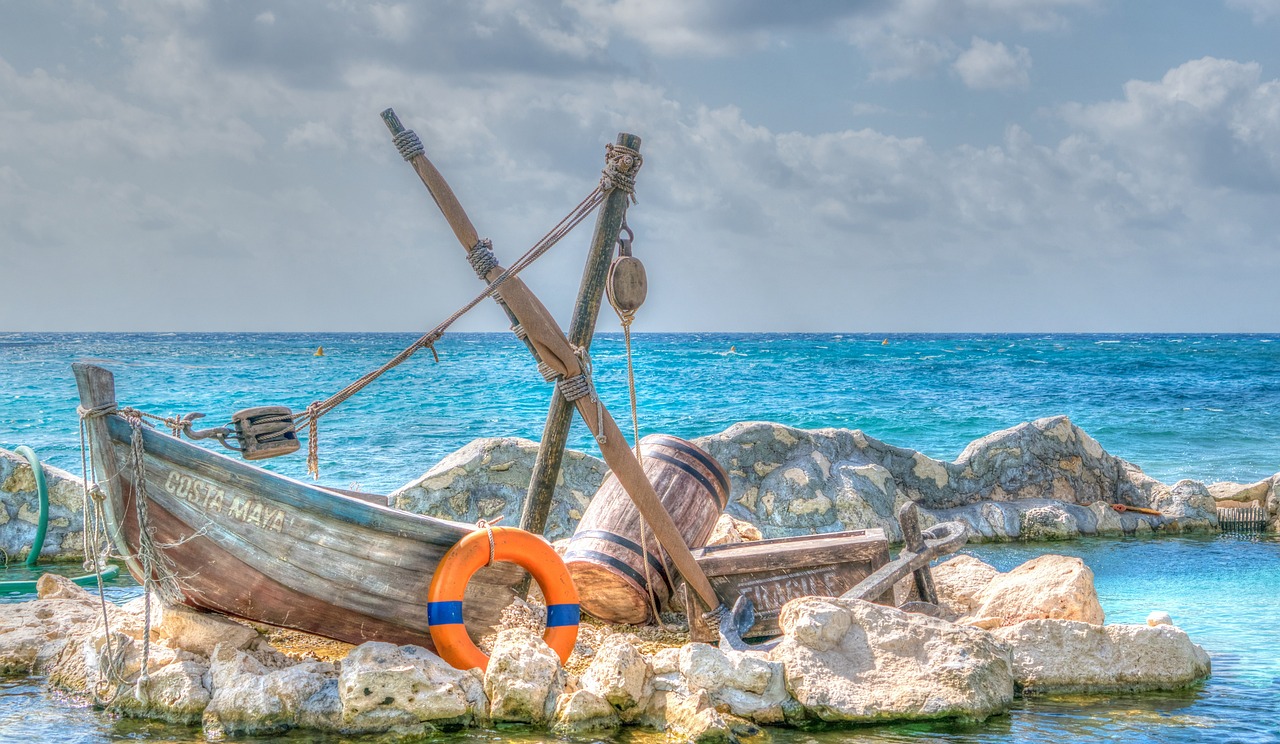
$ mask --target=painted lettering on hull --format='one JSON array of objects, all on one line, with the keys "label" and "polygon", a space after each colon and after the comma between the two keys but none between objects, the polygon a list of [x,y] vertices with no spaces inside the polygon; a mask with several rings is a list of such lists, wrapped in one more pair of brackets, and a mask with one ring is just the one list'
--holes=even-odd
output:
[{"label": "painted lettering on hull", "polygon": [[286,516],[284,509],[251,497],[235,494],[228,495],[225,490],[212,483],[171,470],[163,486],[166,492],[195,506],[209,514],[224,514],[229,518],[266,530],[282,532],[285,526]]}]

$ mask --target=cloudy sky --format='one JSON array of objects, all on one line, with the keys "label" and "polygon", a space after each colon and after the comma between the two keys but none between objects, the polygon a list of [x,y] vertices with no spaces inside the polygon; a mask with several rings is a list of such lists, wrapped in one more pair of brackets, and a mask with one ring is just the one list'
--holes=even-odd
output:
[{"label": "cloudy sky", "polygon": [[[434,325],[480,288],[451,234],[413,173],[394,151],[378,113],[390,105],[420,136],[481,230],[509,262],[593,188],[607,143],[623,130],[642,136],[645,160],[630,221],[653,288],[636,327],[643,331],[1276,331],[1280,306],[1280,0],[865,0],[615,0],[406,2],[0,0],[0,330],[420,330]],[[527,272],[528,281],[562,319],[571,311],[590,224]],[[485,305],[460,324],[469,331],[504,328],[502,313]]]}]

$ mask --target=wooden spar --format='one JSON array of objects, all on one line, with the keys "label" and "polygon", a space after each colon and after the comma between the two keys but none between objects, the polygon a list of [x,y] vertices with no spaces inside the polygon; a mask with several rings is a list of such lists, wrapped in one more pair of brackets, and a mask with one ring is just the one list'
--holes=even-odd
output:
[{"label": "wooden spar", "polygon": [[[898,511],[898,519],[903,534],[904,550],[917,554],[923,554],[926,548],[924,539],[919,528],[918,508],[914,502],[908,502]],[[936,605],[938,601],[936,590],[928,563],[913,571],[914,579],[917,592],[921,600]]]},{"label": "wooden spar", "polygon": [[[94,446],[92,450],[92,465],[103,482],[118,484],[122,492],[121,499],[104,499],[103,506],[111,542],[118,555],[122,556],[131,574],[139,581],[143,581],[144,573],[132,547],[128,544],[124,534],[125,521],[132,517],[135,495],[132,475],[127,480],[121,477],[119,461],[113,448],[109,446]],[[81,402],[81,408],[87,411],[114,407],[116,403],[114,377],[110,371],[81,362],[75,362],[72,366]],[[102,416],[88,416],[84,422],[90,442],[110,443],[106,419]],[[83,473],[87,480],[90,473]]]},{"label": "wooden spar", "polygon": [[[569,343],[589,350],[615,245],[626,213],[629,195],[616,188],[607,197],[599,212],[568,334]],[[572,420],[572,408],[557,388],[553,392],[520,523],[521,528],[537,534],[544,534],[556,482],[559,474]],[[639,150],[641,139],[633,134],[619,133],[616,144],[635,150]]]},{"label": "wooden spar", "polygon": [[[672,519],[665,510],[612,416],[602,402],[584,396],[573,402],[588,428],[597,438],[604,459],[624,487],[660,544],[672,559],[677,569],[707,608],[715,609],[721,604],[706,576],[698,566]],[[496,293],[511,310],[527,334],[539,359],[562,377],[573,377],[585,372],[571,344],[546,308],[519,277],[510,277],[499,286]],[[408,160],[431,194],[465,250],[469,250],[479,242],[478,234],[444,178],[421,151]],[[405,131],[389,108],[382,116],[394,136]],[[485,275],[486,281],[493,282],[506,270],[499,264]]]}]

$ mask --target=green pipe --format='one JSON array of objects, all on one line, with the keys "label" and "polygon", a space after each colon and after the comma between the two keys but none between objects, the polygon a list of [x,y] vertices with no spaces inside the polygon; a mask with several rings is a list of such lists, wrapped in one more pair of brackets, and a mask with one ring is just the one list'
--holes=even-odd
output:
[{"label": "green pipe", "polygon": [[36,533],[30,550],[25,561],[25,566],[34,567],[37,563],[44,544],[47,529],[49,506],[48,491],[44,471],[34,451],[26,445],[22,445],[15,448],[16,453],[24,456],[31,465],[37,489],[39,502],[39,515]]},{"label": "green pipe", "polygon": [[[0,595],[13,593],[34,594],[37,590],[37,579],[17,579],[15,580],[0,580]],[[87,574],[78,576],[68,577],[73,583],[83,587],[96,587],[98,580],[97,574]],[[102,572],[102,581],[109,581],[116,578],[119,574],[119,567],[115,565],[107,565]]]}]

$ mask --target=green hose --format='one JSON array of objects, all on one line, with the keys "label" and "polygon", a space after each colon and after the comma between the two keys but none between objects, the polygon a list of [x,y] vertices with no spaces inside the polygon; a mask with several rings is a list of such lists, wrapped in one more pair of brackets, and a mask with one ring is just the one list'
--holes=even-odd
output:
[{"label": "green hose", "polygon": [[48,490],[43,469],[34,451],[26,445],[22,445],[15,448],[15,452],[25,457],[31,466],[37,488],[39,504],[39,514],[37,527],[31,548],[25,561],[26,567],[34,567],[37,563],[44,544],[47,528],[49,507]]},{"label": "green hose", "polygon": [[[28,446],[22,445],[13,449],[16,453],[24,456],[31,465],[37,489],[39,504],[39,515],[36,533],[30,550],[25,561],[25,567],[31,568],[36,566],[45,540],[48,522],[49,503],[47,483],[43,469],[34,451]],[[17,580],[0,580],[0,594],[17,592],[22,593],[35,593],[37,579],[19,579]],[[68,577],[79,586],[97,585],[99,579],[97,574]],[[119,567],[112,565],[107,565],[102,572],[102,580],[113,580],[119,574]]]}]

